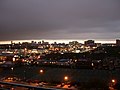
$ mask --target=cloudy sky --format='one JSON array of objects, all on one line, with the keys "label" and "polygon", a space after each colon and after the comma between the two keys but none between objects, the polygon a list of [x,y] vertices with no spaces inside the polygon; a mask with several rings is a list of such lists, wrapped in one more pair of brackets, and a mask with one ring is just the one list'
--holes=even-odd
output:
[{"label": "cloudy sky", "polygon": [[0,40],[15,40],[36,39],[77,39],[81,40],[85,39],[106,40],[113,40],[117,38],[120,38],[120,0],[0,0]]}]

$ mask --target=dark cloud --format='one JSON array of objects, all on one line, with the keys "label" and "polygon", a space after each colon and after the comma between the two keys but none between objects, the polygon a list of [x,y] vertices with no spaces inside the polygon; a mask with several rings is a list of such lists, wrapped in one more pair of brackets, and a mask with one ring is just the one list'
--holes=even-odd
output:
[{"label": "dark cloud", "polygon": [[119,12],[120,5],[120,1],[118,0],[0,0],[0,40],[25,39],[87,39],[91,38],[96,39],[114,39],[119,37],[120,29],[120,10]]}]

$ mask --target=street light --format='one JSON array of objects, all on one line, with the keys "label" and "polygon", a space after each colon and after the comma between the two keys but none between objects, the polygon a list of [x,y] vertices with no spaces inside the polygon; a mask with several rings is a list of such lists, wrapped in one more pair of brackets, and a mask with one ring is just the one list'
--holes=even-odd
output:
[{"label": "street light", "polygon": [[112,79],[112,83],[115,83],[117,81],[114,79]]},{"label": "street light", "polygon": [[15,62],[15,57],[13,57],[13,62]]},{"label": "street light", "polygon": [[43,70],[41,68],[40,73],[43,73]]},{"label": "street light", "polygon": [[112,79],[111,81],[111,85],[112,87],[118,82],[114,79]]},{"label": "street light", "polygon": [[26,57],[27,53],[27,48],[24,48],[24,54]]},{"label": "street light", "polygon": [[12,69],[11,73],[13,76],[13,72],[14,68],[12,67],[11,67],[11,71]]},{"label": "street light", "polygon": [[11,70],[13,71],[14,68],[12,66]]},{"label": "street light", "polygon": [[24,81],[26,78],[26,70],[24,70]]},{"label": "street light", "polygon": [[68,81],[68,76],[65,76],[64,79],[66,81]]}]

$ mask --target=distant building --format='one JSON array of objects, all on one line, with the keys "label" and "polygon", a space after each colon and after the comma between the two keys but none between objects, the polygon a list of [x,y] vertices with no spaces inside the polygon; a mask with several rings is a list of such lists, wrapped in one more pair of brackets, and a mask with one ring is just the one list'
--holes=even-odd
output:
[{"label": "distant building", "polygon": [[77,41],[73,41],[68,43],[71,45],[78,45],[80,43]]},{"label": "distant building", "polygon": [[11,44],[13,44],[13,41],[11,41]]},{"label": "distant building", "polygon": [[95,45],[94,40],[88,40],[84,42],[84,45],[87,46],[94,46]]},{"label": "distant building", "polygon": [[3,60],[4,62],[4,60],[8,61],[12,61],[14,56],[14,54],[4,53],[2,54],[0,54],[0,61]]},{"label": "distant building", "polygon": [[96,43],[96,47],[97,47],[101,46],[101,43]]},{"label": "distant building", "polygon": [[120,46],[120,40],[118,39],[116,39],[116,46]]},{"label": "distant building", "polygon": [[110,46],[116,46],[116,44],[114,43],[106,43],[104,44],[101,45],[105,47]]}]

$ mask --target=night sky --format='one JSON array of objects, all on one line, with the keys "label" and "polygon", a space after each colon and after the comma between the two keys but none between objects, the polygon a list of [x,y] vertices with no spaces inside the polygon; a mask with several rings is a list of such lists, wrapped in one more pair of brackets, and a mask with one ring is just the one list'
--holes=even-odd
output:
[{"label": "night sky", "polygon": [[0,0],[0,40],[15,40],[36,39],[85,39],[89,39],[110,40],[118,38],[120,38],[120,0]]}]

